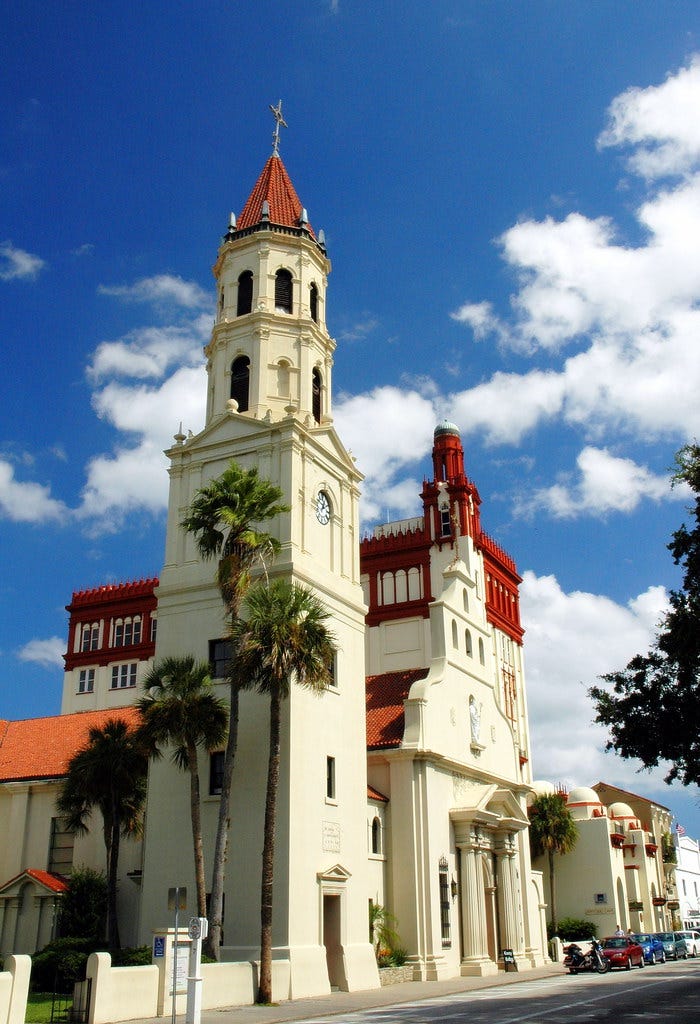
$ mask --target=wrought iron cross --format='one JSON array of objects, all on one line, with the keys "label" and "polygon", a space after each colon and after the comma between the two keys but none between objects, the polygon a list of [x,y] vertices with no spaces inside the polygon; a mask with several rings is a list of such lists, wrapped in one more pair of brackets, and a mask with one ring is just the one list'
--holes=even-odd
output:
[{"label": "wrought iron cross", "polygon": [[280,127],[288,127],[282,115],[282,102],[280,98],[277,107],[270,105],[270,110],[275,118],[276,124],[273,133],[273,155],[278,157],[279,153]]}]

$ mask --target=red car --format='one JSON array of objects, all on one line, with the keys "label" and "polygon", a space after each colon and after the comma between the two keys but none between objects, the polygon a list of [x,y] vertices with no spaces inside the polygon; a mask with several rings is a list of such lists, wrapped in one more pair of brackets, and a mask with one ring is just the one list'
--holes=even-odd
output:
[{"label": "red car", "polygon": [[642,946],[631,937],[627,936],[613,936],[604,939],[602,943],[604,956],[608,959],[611,968],[617,967],[629,970],[634,966],[644,968],[644,952]]}]

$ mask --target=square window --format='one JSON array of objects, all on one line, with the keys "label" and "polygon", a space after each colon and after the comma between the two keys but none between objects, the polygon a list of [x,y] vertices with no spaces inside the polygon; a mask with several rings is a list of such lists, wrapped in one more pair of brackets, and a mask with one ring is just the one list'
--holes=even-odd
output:
[{"label": "square window", "polygon": [[79,677],[78,693],[92,693],[94,689],[95,668],[80,670]]}]

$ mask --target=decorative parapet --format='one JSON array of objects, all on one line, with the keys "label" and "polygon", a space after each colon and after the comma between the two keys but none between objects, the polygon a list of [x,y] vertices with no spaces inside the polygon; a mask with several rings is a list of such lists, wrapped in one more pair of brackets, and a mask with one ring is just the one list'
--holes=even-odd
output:
[{"label": "decorative parapet", "polygon": [[611,846],[616,849],[620,849],[624,846],[625,842],[625,837],[624,833],[614,832],[610,834],[610,838]]}]

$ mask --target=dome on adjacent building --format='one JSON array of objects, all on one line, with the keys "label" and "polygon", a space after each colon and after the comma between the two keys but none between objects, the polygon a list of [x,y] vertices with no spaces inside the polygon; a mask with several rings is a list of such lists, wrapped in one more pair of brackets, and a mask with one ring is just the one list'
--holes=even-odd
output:
[{"label": "dome on adjacent building", "polygon": [[623,822],[626,828],[640,828],[637,816],[628,804],[621,802],[617,802],[609,806],[609,812],[610,816],[621,822]]},{"label": "dome on adjacent building", "polygon": [[434,437],[437,437],[443,434],[454,434],[458,436],[461,434],[457,425],[445,419],[441,423],[437,425],[434,431]]},{"label": "dome on adjacent building", "polygon": [[553,795],[556,791],[554,786],[551,782],[544,780],[536,780],[531,786],[533,793],[528,795],[528,803],[530,803],[534,798],[545,795]]},{"label": "dome on adjacent building", "polygon": [[567,806],[574,818],[579,820],[597,817],[602,817],[604,813],[599,796],[591,787],[579,786],[572,789],[568,795]]}]

